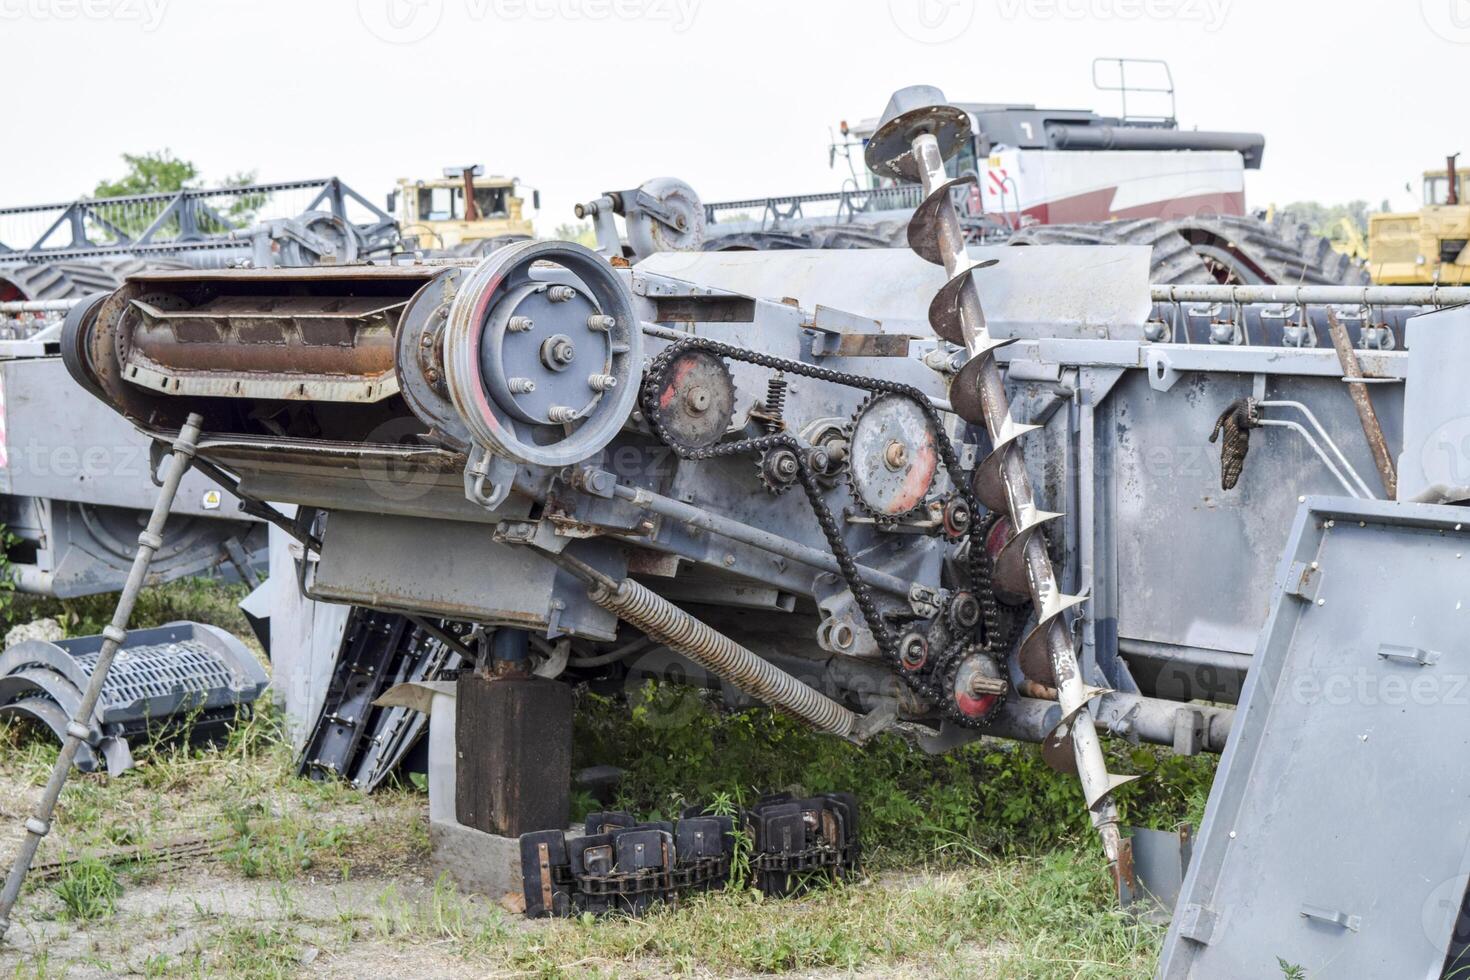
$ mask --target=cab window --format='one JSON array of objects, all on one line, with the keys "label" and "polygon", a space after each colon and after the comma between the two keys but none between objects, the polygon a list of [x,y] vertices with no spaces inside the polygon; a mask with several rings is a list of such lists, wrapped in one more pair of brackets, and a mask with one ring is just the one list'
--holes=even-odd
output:
[{"label": "cab window", "polygon": [[[1447,175],[1439,175],[1425,178],[1424,185],[1424,204],[1429,205],[1444,205],[1448,203],[1449,197],[1448,193],[1449,183]],[[1470,179],[1463,173],[1457,175],[1457,182],[1459,186],[1459,202],[1463,204],[1470,203],[1466,195],[1470,192]]]}]

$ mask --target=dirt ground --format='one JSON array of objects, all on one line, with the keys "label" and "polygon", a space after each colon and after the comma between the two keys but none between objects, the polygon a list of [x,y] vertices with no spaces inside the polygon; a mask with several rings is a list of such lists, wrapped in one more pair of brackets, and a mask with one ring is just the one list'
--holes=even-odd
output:
[{"label": "dirt ground", "polygon": [[[529,921],[482,898],[464,895],[427,875],[427,799],[410,787],[366,795],[294,777],[289,750],[262,733],[247,731],[216,751],[143,753],[138,769],[114,780],[97,775],[74,777],[0,955],[0,977],[292,977],[733,976],[1139,976],[1148,974],[1157,931],[1107,910],[1105,897],[1087,891],[1092,872],[1063,855],[983,861],[959,868],[876,871],[862,882],[777,902],[749,892],[714,894],[641,919]],[[7,866],[56,750],[48,739],[0,727],[0,851]]]}]

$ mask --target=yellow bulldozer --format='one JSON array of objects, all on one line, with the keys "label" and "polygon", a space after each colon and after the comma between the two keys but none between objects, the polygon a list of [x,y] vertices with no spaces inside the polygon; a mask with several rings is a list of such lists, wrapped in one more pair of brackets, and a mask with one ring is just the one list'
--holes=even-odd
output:
[{"label": "yellow bulldozer", "polygon": [[1375,284],[1470,284],[1470,175],[1457,166],[1458,153],[1447,158],[1446,169],[1425,172],[1423,179],[1423,207],[1417,212],[1370,214],[1369,219],[1368,244],[1368,268]]},{"label": "yellow bulldozer", "polygon": [[[533,223],[524,216],[524,201],[518,179],[512,177],[486,176],[481,165],[444,167],[442,179],[399,179],[397,189],[389,195],[389,210],[398,219],[403,236],[417,238],[419,247],[426,250],[473,254],[510,240],[534,237]],[[532,206],[539,209],[539,192],[532,190]]]}]

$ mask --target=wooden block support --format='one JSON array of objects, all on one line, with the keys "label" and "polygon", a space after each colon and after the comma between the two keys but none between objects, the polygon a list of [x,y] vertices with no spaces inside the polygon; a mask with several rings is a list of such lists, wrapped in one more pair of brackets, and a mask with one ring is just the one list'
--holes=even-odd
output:
[{"label": "wooden block support", "polygon": [[568,684],[534,677],[499,677],[462,676],[457,682],[456,751],[456,818],[464,826],[511,838],[527,832],[567,827],[570,815],[570,767],[573,695]]}]

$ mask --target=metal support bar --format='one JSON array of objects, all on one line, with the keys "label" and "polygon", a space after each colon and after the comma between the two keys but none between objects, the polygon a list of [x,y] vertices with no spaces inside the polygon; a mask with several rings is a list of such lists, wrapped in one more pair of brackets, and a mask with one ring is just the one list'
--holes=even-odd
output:
[{"label": "metal support bar", "polygon": [[[151,561],[162,544],[162,533],[182,478],[192,463],[202,424],[201,415],[191,413],[173,443],[169,466],[146,528],[138,536],[138,549],[111,622],[103,631],[104,642],[73,721],[84,725],[92,717],[117,651],[126,638],[126,631],[136,599],[144,584]],[[0,940],[9,929],[9,918],[42,838],[49,832],[55,807],[82,740],[70,726],[54,768],[42,794],[25,826],[26,832],[0,895]]]},{"label": "metal support bar", "polygon": [[84,297],[73,299],[17,301],[10,301],[0,302],[0,314],[48,313],[53,312],[68,312],[75,306],[84,301]]},{"label": "metal support bar", "polygon": [[[835,557],[831,554],[747,524],[703,510],[648,490],[617,484],[613,490],[614,495],[669,519],[692,525],[719,535],[824,571],[840,575],[841,569]],[[912,584],[890,574],[860,565],[858,569],[861,577],[867,584],[907,599]]]},{"label": "metal support bar", "polygon": [[1300,286],[1278,285],[1157,285],[1150,286],[1152,302],[1161,302],[1327,304],[1408,305],[1452,306],[1470,303],[1470,286]]},{"label": "metal support bar", "polygon": [[1395,464],[1388,449],[1384,433],[1371,399],[1367,385],[1362,380],[1364,374],[1348,333],[1334,310],[1329,310],[1327,316],[1330,336],[1339,358],[1349,390],[1388,499],[1397,498],[1397,478]]}]

